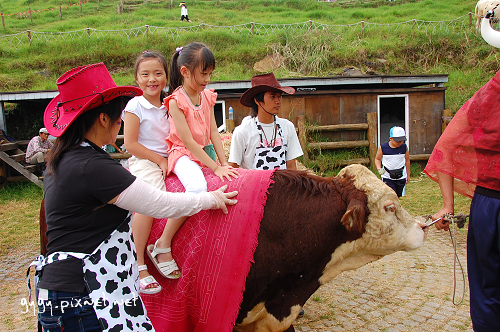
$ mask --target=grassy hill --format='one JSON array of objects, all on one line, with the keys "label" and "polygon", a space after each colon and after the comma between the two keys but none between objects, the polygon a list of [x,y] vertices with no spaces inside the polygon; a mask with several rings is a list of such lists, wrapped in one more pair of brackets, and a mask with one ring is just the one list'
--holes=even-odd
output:
[{"label": "grassy hill", "polygon": [[[143,0],[128,1],[124,3],[136,2],[134,7],[126,7],[123,14],[117,14],[118,0],[93,0],[68,7],[69,0],[1,0],[0,10],[4,15],[5,28],[0,26],[0,91],[55,89],[55,80],[65,71],[75,66],[102,61],[106,64],[118,84],[134,84],[132,65],[136,56],[145,49],[159,50],[169,57],[175,48],[193,41],[200,41],[208,44],[216,56],[217,66],[212,80],[248,79],[256,73],[252,66],[267,55],[281,55],[282,66],[274,72],[279,77],[294,77],[334,75],[351,66],[381,74],[424,74],[445,73],[450,75],[447,94],[447,107],[455,111],[500,68],[496,49],[486,44],[468,23],[467,12],[474,11],[475,1],[463,0],[384,1],[378,0],[322,2],[311,0],[258,0],[212,1],[192,0],[187,2],[191,23],[179,22],[180,10],[177,0],[170,9],[170,0],[149,0],[147,6]],[[256,22],[254,35],[249,27],[251,21]],[[303,28],[311,20],[311,29]],[[179,29],[166,31],[156,27]],[[145,24],[151,26],[146,34]],[[62,20],[58,7],[62,6]],[[32,41],[28,42],[28,28]],[[30,19],[28,7],[33,11]],[[461,17],[456,23],[449,21]],[[305,22],[301,27],[293,24]],[[365,22],[362,30],[360,21]]]}]

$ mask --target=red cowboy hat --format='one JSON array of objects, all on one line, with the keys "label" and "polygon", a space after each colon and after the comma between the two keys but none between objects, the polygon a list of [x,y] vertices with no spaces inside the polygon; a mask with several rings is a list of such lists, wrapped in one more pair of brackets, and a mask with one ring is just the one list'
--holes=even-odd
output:
[{"label": "red cowboy hat", "polygon": [[288,94],[294,94],[295,90],[293,87],[282,87],[279,83],[275,77],[273,73],[253,76],[251,80],[252,87],[243,93],[240,99],[240,103],[245,106],[251,107],[254,96],[259,93],[265,91],[279,91]]},{"label": "red cowboy hat", "polygon": [[91,109],[104,104],[120,96],[138,96],[143,94],[142,89],[131,86],[122,86],[118,87],[113,80],[103,62],[95,64],[87,65],[71,69],[58,78],[57,82],[59,93],[48,105],[44,113],[44,123],[49,133],[53,136],[57,137],[61,136],[72,122],[80,115],[84,112]]}]

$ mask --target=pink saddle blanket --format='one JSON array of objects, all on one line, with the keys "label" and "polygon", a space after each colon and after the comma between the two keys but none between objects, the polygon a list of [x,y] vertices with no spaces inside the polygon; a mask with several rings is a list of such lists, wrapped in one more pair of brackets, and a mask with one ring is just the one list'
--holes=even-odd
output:
[{"label": "pink saddle blanket", "polygon": [[[246,278],[250,268],[257,243],[259,228],[273,171],[252,171],[239,169],[239,178],[223,182],[209,169],[204,169],[209,191],[215,190],[225,184],[229,184],[227,191],[239,191],[237,205],[228,207],[229,212],[226,216],[221,210],[212,210],[202,211],[186,220],[174,237],[172,245],[172,253],[181,271],[181,276],[178,280],[166,279],[160,275],[150,260],[146,256],[146,263],[150,272],[162,286],[162,292],[152,295],[141,294],[149,316],[156,331],[195,332],[223,332],[232,330],[242,299]],[[148,242],[152,244],[159,238],[168,219],[155,219]],[[183,192],[184,188],[176,176],[172,175],[166,179],[167,192]]]}]

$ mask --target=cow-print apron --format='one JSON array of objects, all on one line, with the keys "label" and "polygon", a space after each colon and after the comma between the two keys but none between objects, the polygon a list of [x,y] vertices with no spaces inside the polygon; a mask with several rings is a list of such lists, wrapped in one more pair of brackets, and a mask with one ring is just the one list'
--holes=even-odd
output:
[{"label": "cow-print apron", "polygon": [[31,286],[29,280],[29,269],[34,265],[36,269],[35,278],[35,288],[37,288],[38,279],[44,266],[53,262],[63,260],[69,257],[74,257],[83,261],[84,280],[100,324],[103,331],[155,331],[148,317],[143,303],[139,295],[138,282],[139,278],[138,267],[136,263],[135,245],[131,239],[130,214],[119,227],[115,230],[90,254],[67,252],[57,252],[45,257],[41,255],[29,266],[27,275],[29,292],[31,297]]},{"label": "cow-print apron", "polygon": [[273,137],[270,143],[266,138],[266,142],[264,142],[263,137],[265,134],[260,124],[255,116],[255,122],[260,138],[259,146],[256,149],[253,165],[253,169],[259,170],[280,169],[286,169],[286,145],[282,145],[276,146],[276,135],[281,138],[283,137],[282,130],[279,124],[278,124],[274,118],[273,133]]}]

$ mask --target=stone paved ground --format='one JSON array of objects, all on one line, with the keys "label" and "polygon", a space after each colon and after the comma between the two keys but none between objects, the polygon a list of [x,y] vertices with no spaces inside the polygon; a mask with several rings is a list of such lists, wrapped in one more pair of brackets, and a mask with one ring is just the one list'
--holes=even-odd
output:
[{"label": "stone paved ground", "polygon": [[[323,332],[352,331],[360,332],[375,331],[397,332],[402,331],[472,331],[469,313],[468,292],[462,305],[455,306],[452,302],[453,290],[453,249],[448,232],[439,232],[432,228],[423,247],[413,252],[400,252],[387,256],[380,260],[353,271],[344,272],[331,282],[318,290],[305,305],[306,315],[295,322],[294,326],[297,331],[319,331]],[[28,310],[22,304],[27,298],[25,279],[26,268],[37,253],[37,246],[33,245],[22,252],[12,252],[8,255],[0,258],[0,331],[36,331],[36,319],[32,309]],[[465,269],[466,263],[464,234],[461,234],[457,250],[460,260]],[[461,297],[463,284],[461,272],[457,269],[457,298]]]}]

